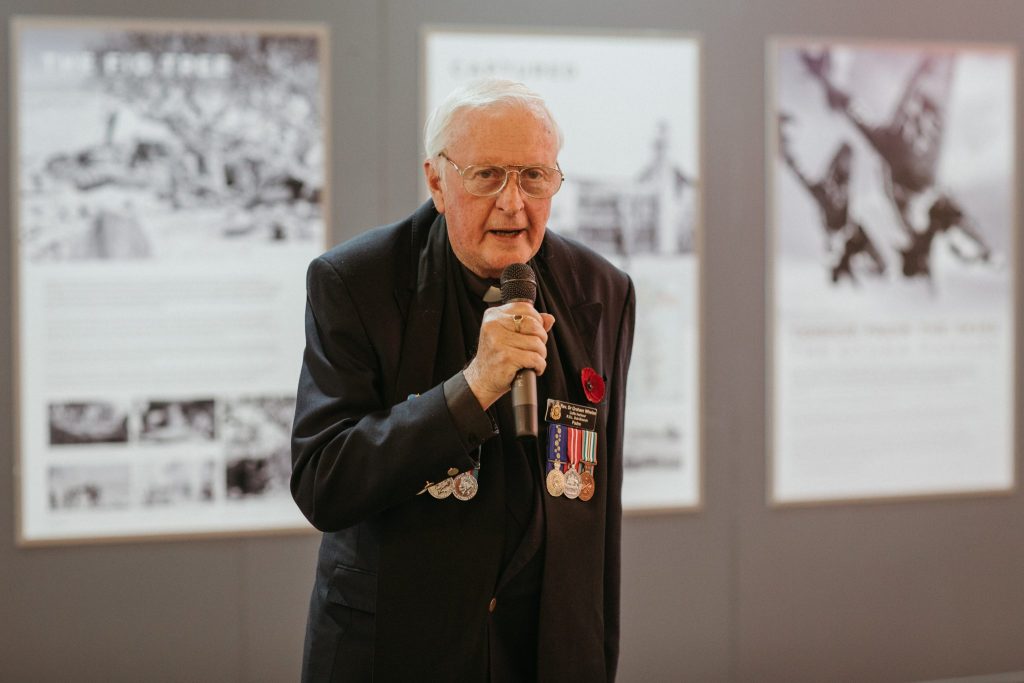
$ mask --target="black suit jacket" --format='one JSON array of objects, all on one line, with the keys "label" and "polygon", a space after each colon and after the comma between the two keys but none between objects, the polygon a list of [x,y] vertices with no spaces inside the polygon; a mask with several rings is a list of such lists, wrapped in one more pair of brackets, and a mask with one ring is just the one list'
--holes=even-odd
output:
[{"label": "black suit jacket", "polygon": [[[503,469],[483,459],[479,494],[470,501],[438,500],[420,492],[426,484],[472,468],[476,449],[494,433],[458,425],[445,399],[442,383],[462,367],[443,367],[444,349],[463,341],[440,323],[446,302],[446,261],[439,248],[450,249],[431,201],[404,221],[370,231],[324,254],[309,266],[305,348],[293,434],[293,497],[312,524],[324,532],[308,624],[303,676],[311,680],[361,680],[371,672],[374,680],[482,680],[502,678],[492,663],[515,653],[495,653],[489,634],[490,609],[502,609],[504,579],[502,561],[505,506]],[[548,231],[533,264],[547,310],[556,317],[542,386],[548,396],[587,405],[579,376],[584,367],[592,367],[606,379],[607,393],[599,406],[596,493],[589,502],[539,495],[543,508],[544,560],[539,620],[538,679],[613,680],[618,656],[623,405],[634,323],[634,292],[629,278],[591,250]]]}]

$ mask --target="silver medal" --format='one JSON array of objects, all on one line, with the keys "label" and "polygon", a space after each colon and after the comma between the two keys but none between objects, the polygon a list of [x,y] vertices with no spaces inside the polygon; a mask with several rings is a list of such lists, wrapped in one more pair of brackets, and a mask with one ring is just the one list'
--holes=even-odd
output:
[{"label": "silver medal", "polygon": [[563,493],[565,480],[562,472],[556,467],[548,472],[546,479],[546,487],[549,494],[555,497],[561,496]]},{"label": "silver medal", "polygon": [[581,489],[581,479],[579,473],[574,469],[569,469],[564,476],[564,490],[563,495],[567,498],[574,499],[579,496]]},{"label": "silver medal", "polygon": [[450,477],[427,488],[430,495],[436,499],[444,499],[450,496],[454,490],[454,480]]},{"label": "silver medal", "polygon": [[476,495],[479,487],[478,482],[472,472],[467,471],[462,473],[455,478],[453,494],[457,499],[464,501],[468,501]]}]

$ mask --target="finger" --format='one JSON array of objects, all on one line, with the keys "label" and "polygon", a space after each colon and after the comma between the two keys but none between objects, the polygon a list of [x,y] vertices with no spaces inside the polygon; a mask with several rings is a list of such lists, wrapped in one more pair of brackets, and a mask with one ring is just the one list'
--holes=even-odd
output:
[{"label": "finger", "polygon": [[507,366],[510,372],[509,379],[510,382],[517,372],[524,369],[532,369],[539,375],[543,373],[546,368],[546,354],[533,349],[517,351],[509,355],[510,366]]},{"label": "finger", "polygon": [[539,337],[546,343],[547,339],[547,333],[554,318],[547,314],[536,314],[533,316],[516,313],[507,315],[502,320],[501,325],[503,329],[516,334],[531,335]]},{"label": "finger", "polygon": [[548,340],[548,333],[543,327],[541,321],[525,317],[517,323],[512,319],[507,327],[503,327],[505,334],[502,341],[517,348],[525,349],[545,346]]},{"label": "finger", "polygon": [[[486,354],[478,353],[466,368],[467,380],[472,386],[480,388],[486,392],[494,392],[493,400],[502,394],[511,383],[516,373],[525,368],[533,369],[540,375],[546,368],[546,347],[533,343],[530,348],[517,348],[508,346],[497,349],[492,353]],[[528,337],[532,339],[536,343],[536,338]]]},{"label": "finger", "polygon": [[535,319],[539,324],[541,321],[541,314],[535,309],[533,305],[527,302],[513,302],[489,310],[495,310],[506,315],[521,315]]},{"label": "finger", "polygon": [[539,313],[542,320],[543,329],[547,332],[550,332],[555,322],[555,319],[553,315],[546,313]]},{"label": "finger", "polygon": [[534,320],[538,327],[543,327],[541,315],[528,305],[520,304],[510,304],[505,306],[490,308],[485,311],[482,323],[483,328],[495,324],[510,331],[515,331],[515,320],[519,320],[521,329],[527,320]]},{"label": "finger", "polygon": [[518,338],[512,343],[518,351],[534,354],[542,358],[546,358],[547,354],[547,348],[545,340],[535,335],[517,335]]}]

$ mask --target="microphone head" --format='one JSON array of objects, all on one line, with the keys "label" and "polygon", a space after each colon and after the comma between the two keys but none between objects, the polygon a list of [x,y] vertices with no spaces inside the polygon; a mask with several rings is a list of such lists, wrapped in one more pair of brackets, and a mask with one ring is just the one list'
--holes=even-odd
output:
[{"label": "microphone head", "polygon": [[503,304],[513,301],[527,301],[531,303],[535,302],[537,293],[537,280],[531,267],[526,264],[509,264],[501,273],[500,286]]}]

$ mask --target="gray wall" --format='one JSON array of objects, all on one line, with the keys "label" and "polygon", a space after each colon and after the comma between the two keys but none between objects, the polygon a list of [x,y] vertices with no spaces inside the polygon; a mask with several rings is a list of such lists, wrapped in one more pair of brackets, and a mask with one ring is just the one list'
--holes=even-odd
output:
[{"label": "gray wall", "polygon": [[[840,3],[821,0],[705,0],[620,3],[454,0],[364,3],[317,0],[181,0],[176,4],[106,0],[3,0],[0,18],[27,14],[323,21],[331,27],[335,240],[405,214],[419,199],[418,27],[423,23],[652,29],[699,32],[704,37],[706,225],[704,312],[706,386],[703,393],[707,505],[701,513],[628,518],[624,525],[622,681],[907,681],[1024,670],[1024,498],[1019,494],[997,498],[770,510],[765,507],[765,330],[764,39],[773,34],[1013,42],[1024,45],[1024,4],[1011,0],[870,0]],[[285,681],[297,676],[304,617],[317,540],[313,535],[30,549],[13,546],[12,389],[7,381],[0,392],[0,502],[0,681],[153,680]],[[4,74],[0,127],[0,168],[8,169],[9,36],[0,36],[0,73]],[[0,240],[0,320],[11,320],[10,239]],[[10,216],[8,174],[0,171],[0,216]],[[0,368],[11,368],[11,335],[0,333]]]}]

